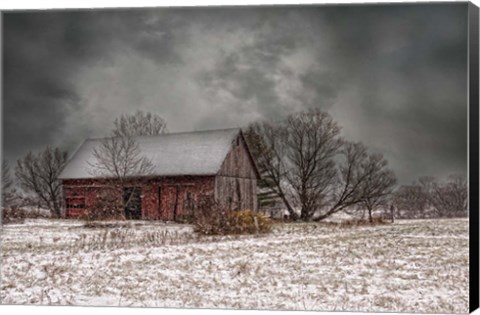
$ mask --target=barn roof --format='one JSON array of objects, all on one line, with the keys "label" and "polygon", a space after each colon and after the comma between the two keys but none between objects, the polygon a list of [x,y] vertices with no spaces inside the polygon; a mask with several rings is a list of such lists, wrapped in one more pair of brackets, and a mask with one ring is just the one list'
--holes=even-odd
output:
[{"label": "barn roof", "polygon": [[[219,171],[226,156],[230,150],[233,142],[239,134],[241,130],[239,128],[229,129],[215,130],[192,132],[174,133],[152,136],[142,136],[134,137],[139,146],[143,156],[151,160],[154,168],[152,175],[159,176],[204,175],[215,175]],[[70,179],[93,178],[97,177],[90,163],[94,162],[93,153],[94,148],[100,144],[103,139],[86,139],[73,155],[60,175],[59,179]]]}]

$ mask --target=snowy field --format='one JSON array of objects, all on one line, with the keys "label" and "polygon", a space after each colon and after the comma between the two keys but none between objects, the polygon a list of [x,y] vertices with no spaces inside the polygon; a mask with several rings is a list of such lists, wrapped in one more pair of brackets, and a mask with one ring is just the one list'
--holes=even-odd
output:
[{"label": "snowy field", "polygon": [[197,237],[188,225],[167,225],[160,223],[139,222],[121,227],[113,226],[86,228],[78,221],[31,220],[24,224],[4,226],[2,232],[1,271],[1,288],[0,295],[2,304],[26,304],[165,307],[297,310],[327,310],[468,313],[468,219],[399,221],[391,225],[355,227],[341,227],[325,224],[277,224],[273,233],[266,236],[216,237]]}]

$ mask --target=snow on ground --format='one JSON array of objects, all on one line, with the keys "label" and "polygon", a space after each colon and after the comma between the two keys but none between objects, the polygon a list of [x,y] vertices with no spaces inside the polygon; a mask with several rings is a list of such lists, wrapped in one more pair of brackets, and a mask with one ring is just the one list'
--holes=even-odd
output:
[{"label": "snow on ground", "polygon": [[468,220],[452,220],[398,221],[391,225],[352,227],[341,227],[330,224],[277,224],[272,234],[263,236],[217,237],[197,237],[188,225],[182,225],[145,222],[116,227],[84,228],[81,221],[32,220],[23,225],[5,225],[2,230],[1,281],[0,299],[3,304],[26,304],[118,306],[267,309],[284,310],[322,310],[468,313]]}]

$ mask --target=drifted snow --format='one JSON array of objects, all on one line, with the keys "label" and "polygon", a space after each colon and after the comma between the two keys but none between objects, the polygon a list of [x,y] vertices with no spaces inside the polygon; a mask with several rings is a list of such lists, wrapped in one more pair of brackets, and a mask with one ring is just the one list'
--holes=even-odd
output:
[{"label": "drifted snow", "polygon": [[[464,313],[468,311],[468,220],[436,220],[398,221],[391,225],[342,228],[327,224],[292,224],[276,225],[273,234],[262,236],[218,237],[197,239],[189,226],[148,222],[117,229],[85,229],[78,222],[52,221],[50,226],[43,221],[36,225],[30,220],[28,225],[4,226],[2,238],[1,271],[2,284],[0,295],[3,304],[70,304],[79,305],[265,309],[286,310],[332,310],[426,313]],[[128,241],[114,246],[108,245],[111,240],[107,237],[105,246],[96,247],[109,232],[124,231],[130,233]],[[149,241],[146,235],[159,232],[172,237],[164,244]],[[88,246],[78,246],[83,239]]]},{"label": "drifted snow", "polygon": [[[154,169],[152,175],[165,176],[192,175],[213,175],[218,172],[235,138],[239,133],[241,129],[236,128],[234,129],[229,129],[195,132],[175,133],[153,136],[140,136],[135,138],[141,150],[141,154],[152,162]],[[74,154],[58,178],[65,179],[69,179],[92,178],[96,177],[95,171],[91,166],[95,161],[93,154],[94,148],[100,146],[102,139],[87,139]]]}]

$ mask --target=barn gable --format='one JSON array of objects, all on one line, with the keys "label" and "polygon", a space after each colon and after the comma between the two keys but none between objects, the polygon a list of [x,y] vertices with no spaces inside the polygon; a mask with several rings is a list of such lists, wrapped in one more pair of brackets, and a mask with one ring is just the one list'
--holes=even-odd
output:
[{"label": "barn gable", "polygon": [[238,135],[233,141],[231,149],[225,158],[220,169],[215,178],[215,191],[214,189],[215,198],[219,203],[228,208],[239,209],[246,209],[257,210],[257,180],[260,176],[252,156],[251,155],[243,135],[240,131]]},{"label": "barn gable", "polygon": [[253,158],[248,148],[248,146],[242,132],[240,131],[236,138],[232,141],[232,146],[225,158],[217,175],[222,176],[230,176],[235,177],[255,179],[259,179],[260,175],[257,168]]}]

